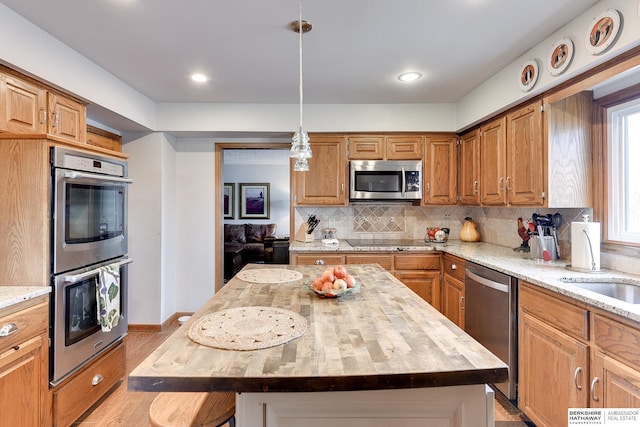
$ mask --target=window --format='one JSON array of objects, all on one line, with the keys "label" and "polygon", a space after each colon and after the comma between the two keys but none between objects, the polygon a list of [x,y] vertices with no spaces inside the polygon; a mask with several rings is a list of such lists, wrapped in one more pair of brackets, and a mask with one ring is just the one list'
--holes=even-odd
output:
[{"label": "window", "polygon": [[640,98],[607,108],[608,124],[607,159],[607,227],[608,241],[632,244],[640,244]]}]

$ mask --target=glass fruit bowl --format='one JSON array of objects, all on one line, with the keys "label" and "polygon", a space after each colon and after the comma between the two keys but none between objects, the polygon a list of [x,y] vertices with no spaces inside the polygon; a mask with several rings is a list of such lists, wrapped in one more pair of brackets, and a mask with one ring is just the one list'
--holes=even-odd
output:
[{"label": "glass fruit bowl", "polygon": [[314,293],[320,297],[325,298],[337,298],[350,293],[355,290],[359,289],[359,284],[356,280],[356,284],[353,287],[349,288],[332,289],[324,291],[323,290],[319,290],[313,287],[312,282],[313,281],[309,281],[304,284],[305,288],[310,290]]}]

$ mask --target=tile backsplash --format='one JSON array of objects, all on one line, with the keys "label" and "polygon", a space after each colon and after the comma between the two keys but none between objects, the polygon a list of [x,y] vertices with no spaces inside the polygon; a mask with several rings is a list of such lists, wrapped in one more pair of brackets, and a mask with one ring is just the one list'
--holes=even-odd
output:
[{"label": "tile backsplash", "polygon": [[[591,209],[502,208],[456,206],[435,206],[423,207],[397,203],[360,203],[342,207],[315,207],[295,208],[295,230],[311,215],[315,215],[321,221],[313,235],[317,240],[323,237],[323,228],[337,228],[336,237],[340,239],[424,239],[427,227],[447,227],[451,229],[449,239],[457,240],[465,219],[468,215],[476,222],[483,241],[502,246],[515,248],[521,245],[522,241],[517,232],[517,218],[521,216],[526,223],[534,212],[543,215],[559,212],[564,219],[558,231],[560,254],[560,259],[570,262],[571,248],[570,223],[576,221],[581,221],[583,214],[593,215]],[[632,274],[640,274],[640,266],[629,257],[603,253],[601,263],[602,267],[625,271]]]}]

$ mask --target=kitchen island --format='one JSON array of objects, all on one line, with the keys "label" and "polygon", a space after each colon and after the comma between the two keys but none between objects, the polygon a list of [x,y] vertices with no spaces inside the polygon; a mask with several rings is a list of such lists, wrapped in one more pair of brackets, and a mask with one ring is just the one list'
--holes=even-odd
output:
[{"label": "kitchen island", "polygon": [[[493,395],[484,384],[504,381],[507,377],[506,365],[378,265],[354,265],[347,268],[359,281],[359,288],[337,299],[320,298],[303,285],[323,273],[323,266],[282,266],[283,273],[294,271],[303,274],[300,279],[278,283],[247,281],[234,277],[186,323],[129,374],[129,389],[143,391],[237,391],[236,416],[238,426],[316,426],[321,425],[348,426],[470,426],[493,425]],[[271,307],[289,310],[302,316],[307,322],[306,329],[301,336],[278,346],[248,351],[220,349],[194,343],[189,336],[190,325],[211,313],[239,307]],[[271,274],[275,268],[252,264],[243,269],[261,269]]]}]

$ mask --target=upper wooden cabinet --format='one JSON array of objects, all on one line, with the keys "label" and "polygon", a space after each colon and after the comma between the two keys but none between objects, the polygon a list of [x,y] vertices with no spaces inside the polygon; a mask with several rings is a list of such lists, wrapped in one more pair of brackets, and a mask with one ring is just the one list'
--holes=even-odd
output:
[{"label": "upper wooden cabinet", "polygon": [[113,151],[122,151],[122,147],[121,136],[112,133],[96,127],[87,125],[87,136],[86,140],[87,144],[98,147]]},{"label": "upper wooden cabinet", "polygon": [[457,140],[456,135],[450,134],[443,134],[441,135],[427,135],[425,139],[425,151],[423,187],[423,205],[436,204],[447,205],[456,204],[457,176]]},{"label": "upper wooden cabinet", "polygon": [[310,141],[313,157],[309,160],[310,170],[306,172],[295,172],[291,166],[293,192],[293,202],[294,206],[313,205],[347,205],[348,201],[347,191],[347,182],[346,139],[343,135],[316,135],[310,134]]},{"label": "upper wooden cabinet", "polygon": [[480,129],[481,175],[480,183],[481,201],[482,205],[505,205],[540,206],[544,204],[544,141],[542,131],[542,103],[538,101],[521,108],[487,124]]},{"label": "upper wooden cabinet", "polygon": [[48,92],[48,134],[61,138],[75,142],[82,143],[86,143],[86,106],[83,104],[65,95],[52,92]]},{"label": "upper wooden cabinet", "polygon": [[15,133],[23,133],[40,134],[46,132],[47,114],[47,103],[46,90],[34,84],[11,75],[3,73],[0,69],[0,131]]},{"label": "upper wooden cabinet", "polygon": [[465,134],[460,138],[458,148],[458,157],[459,161],[458,170],[458,193],[460,203],[464,205],[480,205],[480,131],[476,129]]},{"label": "upper wooden cabinet", "polygon": [[6,132],[20,134],[47,134],[65,140],[84,144],[86,140],[86,105],[66,95],[48,88],[44,85],[25,77],[21,78],[14,72],[10,72],[5,69],[0,69],[0,132]]},{"label": "upper wooden cabinet", "polygon": [[348,160],[420,160],[422,156],[423,135],[405,135],[357,134],[347,136],[348,146]]}]

